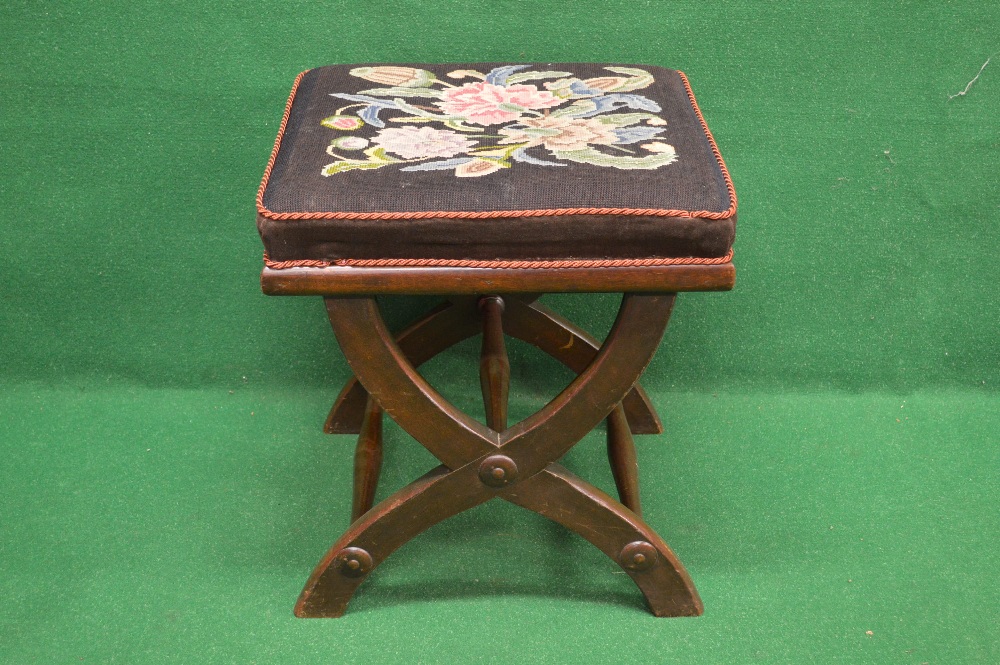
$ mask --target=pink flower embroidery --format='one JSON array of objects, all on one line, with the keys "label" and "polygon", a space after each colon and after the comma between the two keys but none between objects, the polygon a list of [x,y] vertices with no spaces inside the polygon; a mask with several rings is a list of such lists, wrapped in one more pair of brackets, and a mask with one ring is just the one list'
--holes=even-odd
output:
[{"label": "pink flower embroidery", "polygon": [[347,116],[335,115],[324,119],[320,122],[324,126],[334,129],[349,131],[356,130],[365,124],[360,118],[352,116]]},{"label": "pink flower embroidery", "polygon": [[521,117],[521,113],[518,109],[542,109],[557,106],[565,101],[554,96],[551,92],[543,91],[532,85],[516,85],[505,87],[485,82],[478,82],[444,90],[441,101],[436,103],[442,110],[451,115],[462,116],[471,122],[483,125],[491,125],[515,120]]},{"label": "pink flower embroidery", "polygon": [[456,177],[478,177],[490,174],[502,168],[500,163],[494,160],[476,159],[466,164],[461,165],[456,168],[455,173]]},{"label": "pink flower embroidery", "polygon": [[477,143],[456,132],[448,130],[439,130],[430,127],[384,128],[371,141],[388,152],[396,154],[405,159],[433,157],[450,157],[463,153]]}]

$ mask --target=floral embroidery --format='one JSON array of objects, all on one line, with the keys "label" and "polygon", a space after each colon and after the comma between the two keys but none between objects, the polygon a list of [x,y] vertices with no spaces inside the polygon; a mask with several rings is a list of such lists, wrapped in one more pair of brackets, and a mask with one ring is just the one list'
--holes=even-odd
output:
[{"label": "floral embroidery", "polygon": [[368,147],[369,141],[364,138],[356,136],[343,136],[335,139],[330,143],[331,147],[346,150],[359,150]]},{"label": "floral embroidery", "polygon": [[499,133],[506,136],[498,142],[504,144],[519,143],[525,148],[541,145],[550,151],[567,150],[579,150],[587,148],[589,144],[612,145],[619,139],[610,126],[594,118],[578,119],[560,117],[544,116],[539,118],[531,118],[523,120],[516,126],[500,128]]},{"label": "floral embroidery", "polygon": [[476,142],[455,131],[434,129],[430,127],[407,127],[383,129],[372,141],[387,151],[407,159],[437,157],[451,157],[462,153],[475,146]]},{"label": "floral embroidery", "polygon": [[[333,138],[326,152],[337,160],[322,168],[323,176],[359,169],[373,169],[397,164],[402,171],[452,170],[457,177],[482,177],[513,166],[514,162],[544,166],[565,166],[570,162],[622,169],[656,169],[678,160],[673,146],[658,140],[668,122],[657,114],[662,108],[648,97],[629,93],[652,85],[654,77],[644,70],[625,67],[604,67],[614,75],[580,79],[564,71],[526,71],[530,65],[497,67],[486,74],[473,70],[454,70],[445,75],[452,80],[476,79],[459,84],[444,81],[428,70],[395,66],[360,67],[352,69],[350,75],[388,87],[365,89],[356,94],[330,93],[333,97],[351,102],[320,122],[325,127],[340,131],[356,131],[368,125],[378,130],[370,136],[346,135]],[[365,159],[345,157],[340,151],[362,151]],[[387,122],[422,126],[387,127]]]},{"label": "floral embroidery", "polygon": [[487,125],[503,123],[520,119],[525,111],[548,108],[557,106],[563,102],[548,91],[540,91],[533,85],[516,85],[508,87],[494,85],[484,81],[444,90],[441,95],[442,101],[437,105],[449,115],[460,116],[472,123]]},{"label": "floral embroidery", "polygon": [[338,115],[323,120],[321,124],[332,129],[345,130],[357,130],[365,124],[360,118],[349,116],[342,116]]}]

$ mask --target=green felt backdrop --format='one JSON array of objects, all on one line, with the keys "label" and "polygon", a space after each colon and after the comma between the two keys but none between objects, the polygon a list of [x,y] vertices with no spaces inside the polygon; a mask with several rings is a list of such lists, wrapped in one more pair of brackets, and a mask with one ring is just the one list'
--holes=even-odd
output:
[{"label": "green felt backdrop", "polygon": [[[0,196],[5,264],[0,273],[0,662],[653,662],[1000,663],[998,420],[1000,289],[994,273],[1000,217],[1000,12],[983,2],[548,2],[411,0],[403,2],[6,2],[0,9]],[[686,71],[741,196],[734,292],[682,296],[663,347],[644,379],[668,431],[639,441],[648,519],[677,550],[707,601],[704,618],[658,621],[643,613],[638,592],[596,550],[522,510],[491,504],[441,525],[401,550],[362,589],[348,617],[339,621],[295,621],[290,606],[313,564],[346,524],[351,440],[318,432],[325,411],[347,373],[317,299],[265,299],[259,292],[260,246],[252,202],[295,74],[323,64],[374,61],[444,62],[477,60],[649,62]],[[561,370],[516,344],[514,409],[525,416],[569,379]],[[455,402],[475,413],[475,347],[467,344],[433,363],[427,372]],[[390,428],[383,496],[433,464],[429,456],[398,429]],[[602,335],[617,303],[611,296],[547,296],[548,303]],[[596,431],[566,461],[605,488],[610,483]],[[387,301],[387,317],[400,324],[429,304],[422,298]]]}]

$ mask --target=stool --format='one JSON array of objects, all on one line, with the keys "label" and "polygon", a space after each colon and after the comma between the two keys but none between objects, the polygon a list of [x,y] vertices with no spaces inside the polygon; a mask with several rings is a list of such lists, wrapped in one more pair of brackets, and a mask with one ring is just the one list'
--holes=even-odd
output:
[{"label": "stool", "polygon": [[[325,423],[327,433],[359,433],[355,458],[352,524],[315,568],[294,609],[299,617],[341,617],[358,585],[398,547],[439,521],[497,497],[534,511],[578,533],[618,563],[636,583],[656,616],[700,615],[703,607],[691,580],[669,547],[641,517],[634,434],[662,433],[661,421],[637,381],[662,339],[677,292],[731,290],[735,280],[731,246],[735,235],[736,197],[730,177],[683,73],[658,67],[608,64],[481,64],[329,66],[304,72],[296,79],[257,198],[258,226],[266,251],[261,285],[268,295],[323,295],[334,333],[355,376],[344,386]],[[565,364],[578,376],[539,412],[511,426],[507,423],[509,372],[505,335],[523,340]],[[454,344],[482,333],[479,373],[486,415],[484,424],[459,411],[426,382],[415,368]],[[373,507],[382,458],[382,419],[385,412],[438,459],[442,464]],[[603,344],[536,301],[550,292],[622,292],[624,296],[613,327]],[[609,456],[620,502],[565,470],[557,460],[606,418]],[[391,334],[380,315],[376,295],[437,294],[445,301],[398,334]]]}]

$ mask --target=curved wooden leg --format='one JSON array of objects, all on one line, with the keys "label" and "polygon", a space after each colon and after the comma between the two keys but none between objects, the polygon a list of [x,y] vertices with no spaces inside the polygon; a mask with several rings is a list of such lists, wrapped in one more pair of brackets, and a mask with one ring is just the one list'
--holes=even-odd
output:
[{"label": "curved wooden leg", "polygon": [[495,451],[499,443],[498,434],[456,408],[426,382],[406,356],[386,326],[375,299],[367,297],[345,298],[326,297],[325,302],[331,324],[344,356],[357,377],[390,417],[449,468],[457,469],[480,455]]},{"label": "curved wooden leg", "polygon": [[[536,347],[579,374],[595,357],[600,344],[587,333],[562,317],[534,301],[538,295],[505,296],[504,332]],[[452,346],[482,331],[473,301],[459,300],[456,304],[442,303],[396,336],[396,341],[409,361],[416,367]],[[367,400],[367,391],[353,376],[344,386],[333,406],[324,425],[324,432],[338,434],[359,433]],[[637,383],[624,399],[623,403],[631,431],[635,434],[662,434],[662,424],[644,390]]]},{"label": "curved wooden leg", "polygon": [[355,521],[372,507],[381,470],[383,450],[382,441],[382,409],[373,398],[369,397],[363,423],[356,448],[354,464],[354,487],[351,522]]},{"label": "curved wooden leg", "polygon": [[297,616],[340,616],[358,585],[370,571],[407,540],[445,518],[496,497],[502,497],[571,527],[618,561],[634,579],[659,617],[701,613],[701,606],[685,572],[664,542],[629,509],[553,464],[614,409],[633,386],[655,352],[667,324],[675,296],[626,294],[611,332],[591,363],[555,398],[534,415],[501,432],[485,427],[454,407],[418,374],[385,326],[374,298],[326,298],[326,303],[335,334],[353,370],[387,414],[445,464],[361,515],[316,567],[296,605]]},{"label": "curved wooden leg", "polygon": [[607,453],[620,500],[627,507],[637,515],[641,516],[641,508],[639,491],[638,464],[634,443],[621,403],[609,415],[607,419]]},{"label": "curved wooden leg", "polygon": [[547,469],[504,493],[503,498],[557,522],[576,532],[594,545],[622,567],[643,593],[653,614],[660,617],[697,616],[703,614],[703,605],[685,569],[664,541],[636,515],[607,495],[553,463]]},{"label": "curved wooden leg", "polygon": [[[474,299],[463,299],[456,302],[445,302],[432,309],[425,315],[396,335],[396,342],[412,365],[418,366],[450,347],[481,332],[481,325]],[[334,434],[359,433],[363,420],[368,394],[356,377],[351,377],[345,384],[334,404],[324,425],[324,432]]]},{"label": "curved wooden leg", "polygon": [[508,454],[521,456],[531,466],[524,472],[536,473],[548,463],[557,460],[603,420],[633,387],[653,356],[665,331],[677,294],[652,295],[627,293],[624,297],[614,324],[604,343],[590,364],[558,395],[541,410],[502,433],[500,444]]},{"label": "curved wooden leg", "polygon": [[[509,300],[504,312],[504,331],[509,335],[534,346],[561,362],[578,375],[593,361],[601,345],[588,333],[539,303],[528,303],[516,300]],[[662,424],[644,390],[637,383],[622,401],[631,432],[638,434],[652,434],[663,433]]]}]

